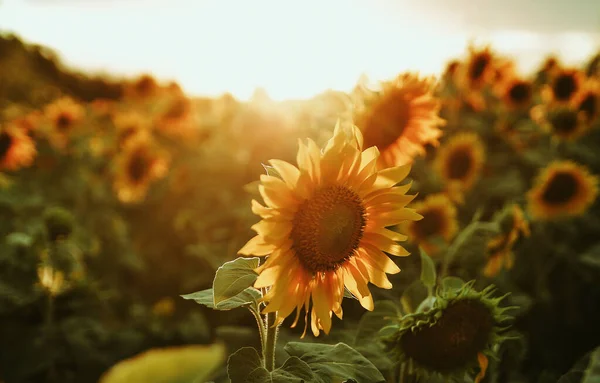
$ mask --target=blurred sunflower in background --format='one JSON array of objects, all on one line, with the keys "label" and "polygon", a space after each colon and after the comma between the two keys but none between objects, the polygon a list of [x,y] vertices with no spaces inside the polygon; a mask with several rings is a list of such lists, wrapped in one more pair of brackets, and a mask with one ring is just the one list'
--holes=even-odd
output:
[{"label": "blurred sunflower in background", "polygon": [[527,195],[529,212],[534,219],[547,220],[578,216],[584,213],[594,202],[598,193],[598,177],[591,174],[587,168],[569,160],[557,160],[550,164],[539,173],[532,188]]},{"label": "blurred sunflower in background", "polygon": [[23,128],[13,123],[4,126],[0,126],[0,170],[14,171],[26,167],[31,166],[36,156],[36,150],[35,143]]},{"label": "blurred sunflower in background", "polygon": [[276,323],[280,323],[296,309],[296,318],[292,327],[297,324],[301,310],[306,309],[305,332],[309,323],[314,335],[318,336],[321,330],[329,334],[332,322],[332,312],[341,319],[342,313],[341,303],[345,286],[368,311],[374,309],[373,299],[367,284],[371,282],[379,287],[388,289],[392,286],[385,273],[397,274],[400,270],[384,252],[398,256],[408,255],[407,251],[395,242],[407,239],[403,235],[385,228],[405,221],[422,219],[420,215],[405,206],[415,197],[406,193],[411,185],[395,186],[409,174],[409,165],[381,170],[377,168],[379,150],[373,146],[363,151],[363,138],[359,128],[351,127],[349,133],[338,124],[322,152],[310,138],[306,144],[300,140],[297,158],[298,167],[279,160],[269,160],[270,164],[280,177],[262,174],[259,189],[266,206],[252,200],[252,211],[263,219],[251,228],[258,233],[238,253],[248,255],[268,256],[266,262],[256,270],[259,274],[255,287],[269,289],[264,298],[267,303],[264,313],[277,312]]},{"label": "blurred sunflower in background", "polygon": [[461,76],[462,77],[461,81],[464,88],[471,90],[481,90],[486,85],[490,84],[494,78],[496,73],[494,63],[494,55],[489,46],[478,49],[471,44],[468,49],[468,57]]},{"label": "blurred sunflower in background", "polygon": [[453,200],[458,202],[462,202],[464,192],[472,188],[472,187],[479,177],[485,161],[485,151],[484,144],[476,133],[468,132],[463,132],[450,137],[440,148],[437,153],[434,164],[434,168],[440,176]]},{"label": "blurred sunflower in background", "polygon": [[509,110],[526,110],[531,106],[533,95],[533,85],[531,82],[515,76],[511,76],[497,83],[496,88],[498,95],[503,102],[503,105]]},{"label": "blurred sunflower in background", "polygon": [[44,113],[45,117],[50,125],[50,130],[48,138],[50,143],[57,149],[64,149],[70,140],[72,133],[84,116],[84,108],[70,97],[63,97],[46,106]]},{"label": "blurred sunflower in background", "polygon": [[545,105],[538,105],[531,110],[531,117],[546,133],[551,134],[554,139],[560,141],[573,141],[578,139],[587,133],[591,126],[586,120],[585,115],[579,112],[575,109],[567,105],[560,105],[552,107]]},{"label": "blurred sunflower in background", "polygon": [[175,138],[193,138],[195,133],[197,133],[193,101],[182,95],[180,95],[170,99],[164,111],[160,114],[156,125],[157,131],[167,136]]},{"label": "blurred sunflower in background", "polygon": [[159,89],[159,85],[154,77],[148,74],[144,74],[139,77],[125,87],[125,94],[127,98],[133,99],[137,99],[142,100],[150,97],[156,95]]},{"label": "blurred sunflower in background", "polygon": [[140,113],[131,109],[130,111],[119,113],[114,116],[114,123],[116,130],[116,139],[120,148],[124,148],[136,135],[148,130],[149,128],[149,121]]},{"label": "blurred sunflower in background", "polygon": [[417,244],[423,248],[429,255],[435,255],[440,249],[436,240],[440,240],[447,244],[452,240],[457,233],[459,228],[457,218],[457,209],[450,199],[444,194],[433,194],[428,196],[423,200],[410,205],[414,210],[424,218],[418,221],[409,221],[405,224],[406,228],[404,229],[408,236],[409,241]]},{"label": "blurred sunflower in background", "polygon": [[445,121],[438,116],[442,104],[433,94],[434,84],[432,78],[420,78],[415,74],[405,73],[400,75],[391,81],[382,83],[382,90],[367,92],[356,110],[354,117],[355,124],[362,130],[365,147],[376,146],[381,153],[380,160],[380,167],[400,166],[411,162],[415,156],[425,154],[424,145],[429,144],[435,146],[439,144],[438,140],[442,133],[439,127],[444,125]]},{"label": "blurred sunflower in background", "polygon": [[127,203],[139,202],[143,200],[151,183],[165,176],[168,169],[168,159],[167,154],[160,150],[152,140],[150,134],[139,134],[132,138],[126,149],[116,157],[115,163],[117,171],[114,181],[114,187],[120,201]]},{"label": "blurred sunflower in background", "polygon": [[585,78],[584,74],[579,69],[567,68],[557,70],[551,78],[549,84],[542,89],[542,96],[546,103],[567,104],[574,98],[581,89]]},{"label": "blurred sunflower in background", "polygon": [[514,204],[499,213],[499,218],[494,221],[499,221],[502,232],[493,238],[488,242],[486,251],[488,259],[483,271],[485,276],[490,277],[496,276],[502,269],[511,269],[514,264],[514,257],[513,248],[518,239],[522,237],[529,237],[531,233],[528,222],[525,217],[524,213],[518,204]]},{"label": "blurred sunflower in background", "polygon": [[573,100],[572,104],[579,114],[580,117],[586,124],[591,125],[595,124],[600,114],[600,80],[592,79],[588,79],[584,84],[581,90]]}]

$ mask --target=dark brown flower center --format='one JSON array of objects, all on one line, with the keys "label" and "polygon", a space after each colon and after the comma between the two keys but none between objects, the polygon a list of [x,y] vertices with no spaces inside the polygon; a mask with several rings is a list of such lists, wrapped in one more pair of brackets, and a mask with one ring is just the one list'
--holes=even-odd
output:
[{"label": "dark brown flower center", "polygon": [[131,180],[135,182],[139,182],[143,180],[146,176],[149,170],[150,160],[146,154],[142,151],[136,151],[131,157],[128,164],[127,172]]},{"label": "dark brown flower center", "polygon": [[0,135],[0,159],[3,159],[10,149],[12,145],[13,141],[13,139],[11,135],[6,132],[1,132]]},{"label": "dark brown flower center", "polygon": [[477,354],[485,350],[489,341],[495,323],[492,312],[485,304],[475,299],[463,299],[450,304],[443,311],[441,316],[433,326],[423,326],[415,331],[406,331],[400,341],[401,347],[405,354],[423,366],[439,372],[451,372],[455,370],[464,368],[477,359]]},{"label": "dark brown flower center", "polygon": [[570,172],[561,172],[556,174],[551,178],[546,186],[542,195],[543,202],[553,205],[560,205],[568,202],[577,194],[579,187],[579,182]]},{"label": "dark brown flower center", "polygon": [[73,120],[69,114],[64,112],[60,113],[56,119],[56,126],[58,130],[64,132],[68,130],[71,127]]},{"label": "dark brown flower center", "polygon": [[562,109],[556,111],[552,113],[549,119],[553,130],[556,134],[561,135],[567,135],[573,132],[577,129],[578,125],[578,119],[577,114],[575,111],[567,109]]},{"label": "dark brown flower center", "polygon": [[509,90],[508,94],[511,101],[517,104],[522,104],[530,100],[531,92],[531,87],[527,82],[521,81],[512,85]]},{"label": "dark brown flower center", "polygon": [[448,161],[448,175],[450,179],[457,180],[461,180],[465,178],[471,171],[473,166],[473,160],[472,153],[466,148],[461,148],[452,153]]},{"label": "dark brown flower center", "polygon": [[359,245],[366,222],[365,214],[366,212],[361,199],[355,192],[344,186],[330,186],[319,190],[301,204],[294,217],[291,235],[293,242],[292,248],[302,265],[308,270],[315,273],[335,270],[344,262],[352,256]]},{"label": "dark brown flower center", "polygon": [[423,216],[423,219],[413,222],[415,234],[418,238],[416,239],[425,239],[431,236],[436,235],[440,235],[444,225],[444,218],[443,212],[438,209],[440,208],[435,209],[431,208],[428,208],[417,211]]},{"label": "dark brown flower center", "polygon": [[470,65],[469,70],[469,78],[472,80],[479,80],[490,63],[492,58],[485,54],[479,54],[474,59]]},{"label": "dark brown flower center", "polygon": [[578,86],[577,82],[575,78],[572,74],[560,74],[554,81],[552,87],[553,92],[556,99],[560,101],[568,101],[576,91]]},{"label": "dark brown flower center", "polygon": [[579,104],[578,110],[584,113],[587,119],[591,120],[595,117],[598,111],[597,109],[598,107],[598,100],[596,95],[592,93],[588,93]]},{"label": "dark brown flower center", "polygon": [[382,151],[395,142],[401,137],[404,131],[410,122],[411,116],[411,108],[410,101],[406,99],[404,95],[395,96],[391,95],[382,100],[379,104],[374,105],[369,118],[365,123],[363,135],[365,148],[375,146]]}]

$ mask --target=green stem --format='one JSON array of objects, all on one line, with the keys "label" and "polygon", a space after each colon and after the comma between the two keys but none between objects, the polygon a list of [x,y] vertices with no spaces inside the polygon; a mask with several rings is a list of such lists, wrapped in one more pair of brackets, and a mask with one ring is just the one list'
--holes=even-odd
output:
[{"label": "green stem", "polygon": [[275,325],[277,314],[278,313],[274,312],[266,314],[267,329],[265,346],[263,352],[265,364],[265,368],[269,371],[273,371],[275,367],[275,349],[277,338],[279,325]]},{"label": "green stem", "polygon": [[265,348],[266,340],[266,326],[264,321],[259,312],[254,310],[250,310],[255,318],[256,320],[259,332],[260,339],[261,345],[261,349],[263,353],[263,361],[264,359]]}]

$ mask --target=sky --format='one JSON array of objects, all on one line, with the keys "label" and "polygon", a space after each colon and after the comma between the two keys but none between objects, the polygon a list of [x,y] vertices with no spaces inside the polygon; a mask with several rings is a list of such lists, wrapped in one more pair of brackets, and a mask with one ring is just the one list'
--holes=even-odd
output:
[{"label": "sky", "polygon": [[514,57],[522,72],[530,72],[549,53],[557,54],[568,65],[579,64],[600,49],[600,3],[596,0],[306,0],[299,1],[284,0],[0,0],[0,31],[13,32],[30,42],[46,45],[56,51],[66,64],[81,70],[127,76],[150,73],[162,80],[177,80],[188,93],[195,95],[217,95],[228,91],[243,99],[250,97],[256,87],[263,87],[273,99],[309,97],[326,89],[350,90],[362,72],[372,79],[387,79],[404,70],[417,71],[424,74],[439,74],[448,59],[464,57],[469,40],[479,44],[490,43],[497,52]]}]

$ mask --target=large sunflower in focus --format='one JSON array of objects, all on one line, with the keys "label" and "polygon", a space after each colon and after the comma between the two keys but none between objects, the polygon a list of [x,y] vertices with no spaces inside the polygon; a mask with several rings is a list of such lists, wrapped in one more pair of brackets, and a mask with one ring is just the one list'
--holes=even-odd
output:
[{"label": "large sunflower in focus", "polygon": [[116,162],[117,172],[114,183],[114,187],[118,197],[122,202],[129,203],[137,202],[143,200],[151,183],[165,176],[168,169],[168,160],[166,154],[160,151],[153,143],[148,134],[137,134],[128,144],[125,150],[117,157]]},{"label": "large sunflower in focus", "polygon": [[457,194],[455,199],[461,201],[461,193],[470,189],[479,177],[485,161],[485,149],[481,140],[477,134],[469,132],[467,133],[460,133],[452,137],[438,150],[434,166],[440,176],[447,186],[450,191]]},{"label": "large sunflower in focus", "polygon": [[377,171],[379,152],[375,146],[362,151],[363,138],[358,128],[352,127],[348,133],[338,125],[322,152],[310,138],[307,143],[300,142],[297,157],[298,167],[279,160],[271,160],[270,164],[280,176],[262,175],[259,189],[266,206],[252,200],[252,211],[263,219],[251,228],[258,233],[238,253],[248,255],[268,255],[266,262],[256,270],[259,274],[255,287],[269,289],[263,299],[268,303],[264,312],[276,312],[279,324],[296,309],[295,327],[303,307],[306,312],[306,327],[310,323],[313,334],[317,337],[321,329],[329,334],[333,313],[342,318],[341,303],[345,287],[369,310],[373,310],[373,299],[367,284],[371,282],[380,288],[392,288],[386,273],[397,274],[400,270],[384,252],[392,255],[403,256],[409,253],[395,242],[405,240],[405,236],[385,228],[422,217],[413,210],[405,207],[415,196],[405,195],[411,185],[395,186],[409,174],[409,165]]},{"label": "large sunflower in focus", "polygon": [[582,215],[596,199],[598,192],[598,177],[591,174],[586,168],[571,161],[555,161],[542,170],[536,179],[534,187],[528,192],[528,206],[531,216],[536,219],[545,220]]},{"label": "large sunflower in focus", "polygon": [[422,201],[416,203],[410,206],[423,217],[420,221],[408,221],[406,231],[410,241],[419,244],[428,254],[433,255],[439,251],[439,246],[433,240],[439,239],[448,244],[454,237],[458,231],[457,214],[457,209],[448,197],[443,194],[434,194],[428,196]]},{"label": "large sunflower in focus", "polygon": [[29,166],[32,164],[36,154],[36,150],[34,142],[23,129],[16,125],[11,124],[4,128],[0,128],[0,171],[5,170],[12,171]]},{"label": "large sunflower in focus", "polygon": [[361,128],[364,138],[365,147],[375,146],[381,151],[380,162],[381,167],[397,166],[411,163],[414,156],[425,153],[423,146],[427,144],[438,146],[438,139],[443,133],[438,127],[444,125],[445,121],[438,116],[441,106],[440,101],[433,96],[433,81],[429,78],[423,78],[407,73],[399,76],[393,80],[382,84],[382,90],[378,92],[368,92],[362,105],[358,108],[354,118],[356,125]]}]

